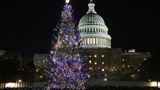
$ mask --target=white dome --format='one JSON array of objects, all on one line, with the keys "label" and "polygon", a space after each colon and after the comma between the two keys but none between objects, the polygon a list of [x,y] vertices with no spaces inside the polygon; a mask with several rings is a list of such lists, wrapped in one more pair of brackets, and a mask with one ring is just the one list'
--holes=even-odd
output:
[{"label": "white dome", "polygon": [[100,15],[93,13],[89,13],[85,15],[80,19],[79,25],[81,26],[82,24],[82,26],[85,25],[105,25],[105,23],[103,19]]},{"label": "white dome", "polygon": [[107,26],[106,26],[104,21],[102,17],[96,13],[95,8],[94,10],[95,4],[91,2],[88,4],[89,8],[88,12],[81,18],[79,22],[78,29],[79,29],[81,33],[80,32],[80,36],[82,39],[82,43],[79,45],[83,48],[111,48],[111,38],[109,34],[108,35],[108,30]]}]

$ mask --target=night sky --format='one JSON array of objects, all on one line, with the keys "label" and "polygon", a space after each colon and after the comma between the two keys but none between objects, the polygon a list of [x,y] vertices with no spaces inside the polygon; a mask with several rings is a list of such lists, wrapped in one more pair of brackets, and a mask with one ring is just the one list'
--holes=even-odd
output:
[{"label": "night sky", "polygon": [[[6,0],[0,3],[0,12],[1,10],[0,17],[0,49],[14,49],[22,54],[31,55],[35,53],[48,53],[51,47],[51,42],[52,32],[60,18],[61,11],[63,8],[64,0],[18,0],[10,2]],[[102,16],[106,24],[109,29],[109,33],[112,38],[112,48],[121,48],[125,49],[134,48],[140,51],[149,51],[153,53],[159,54],[160,46],[159,42],[160,36],[160,31],[158,25],[158,16],[155,12],[160,11],[157,8],[155,3],[148,1],[134,0],[133,2],[130,0],[94,0],[96,6],[96,10],[98,14]],[[71,0],[71,4],[73,5],[74,13],[75,18],[77,23],[82,16],[87,12],[88,8],[88,4],[89,0]]]}]

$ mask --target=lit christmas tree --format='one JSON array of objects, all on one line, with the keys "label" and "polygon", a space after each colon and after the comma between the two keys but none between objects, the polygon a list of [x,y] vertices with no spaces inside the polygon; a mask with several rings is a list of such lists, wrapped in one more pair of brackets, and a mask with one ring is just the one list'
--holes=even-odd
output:
[{"label": "lit christmas tree", "polygon": [[46,76],[48,81],[47,90],[60,89],[85,89],[84,82],[85,84],[85,75],[82,70],[83,70],[84,64],[82,59],[79,53],[79,40],[80,42],[79,33],[78,31],[75,27],[74,20],[72,14],[73,13],[72,6],[68,4],[70,0],[66,0],[66,4],[64,6],[64,10],[62,11],[61,18],[61,23],[59,28],[56,29],[59,31],[57,41],[55,45],[54,44],[50,54],[50,58],[48,59],[46,72]]}]

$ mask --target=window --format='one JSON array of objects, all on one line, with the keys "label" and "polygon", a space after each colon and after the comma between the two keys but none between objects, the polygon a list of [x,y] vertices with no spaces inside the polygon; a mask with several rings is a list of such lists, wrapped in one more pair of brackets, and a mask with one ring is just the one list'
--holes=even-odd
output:
[{"label": "window", "polygon": [[102,61],[102,65],[104,65],[104,61]]},{"label": "window", "polygon": [[107,74],[104,75],[107,76]]},{"label": "window", "polygon": [[88,68],[91,70],[92,70],[92,67]]},{"label": "window", "polygon": [[130,68],[130,65],[127,65],[128,68]]},{"label": "window", "polygon": [[102,70],[103,73],[105,71],[103,67]]},{"label": "window", "polygon": [[123,63],[122,67],[125,68],[125,65]]},{"label": "window", "polygon": [[96,28],[96,32],[98,32],[98,28]]},{"label": "window", "polygon": [[41,80],[43,77],[41,74],[40,76]]},{"label": "window", "polygon": [[92,28],[90,28],[90,32],[92,32]]},{"label": "window", "polygon": [[107,81],[107,78],[104,78],[104,81]]},{"label": "window", "polygon": [[95,32],[95,28],[93,28],[93,32]]},{"label": "window", "polygon": [[89,61],[90,65],[92,62],[90,59]]}]

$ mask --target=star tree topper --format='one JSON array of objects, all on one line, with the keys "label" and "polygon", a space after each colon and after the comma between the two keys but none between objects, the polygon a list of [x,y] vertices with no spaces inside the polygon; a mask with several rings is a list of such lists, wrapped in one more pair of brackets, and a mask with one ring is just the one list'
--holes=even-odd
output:
[{"label": "star tree topper", "polygon": [[70,1],[71,0],[66,0],[65,2],[67,5]]}]

